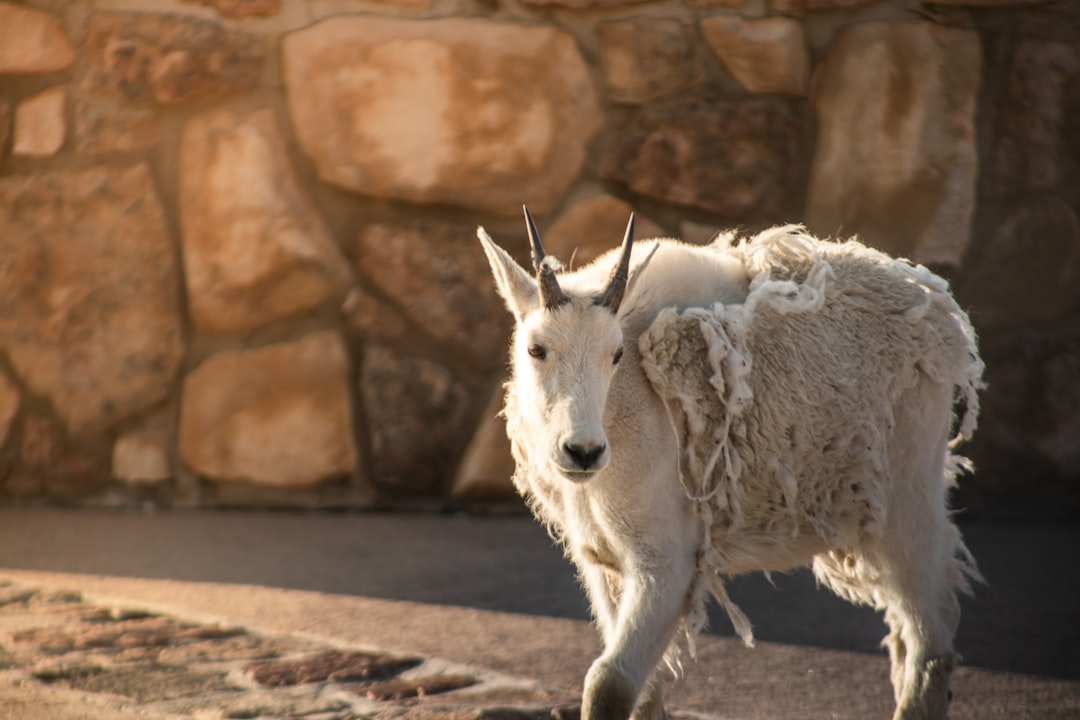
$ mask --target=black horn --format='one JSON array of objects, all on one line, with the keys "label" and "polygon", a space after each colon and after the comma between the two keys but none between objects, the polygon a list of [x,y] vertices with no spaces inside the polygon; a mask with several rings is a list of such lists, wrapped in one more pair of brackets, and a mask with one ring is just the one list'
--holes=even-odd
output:
[{"label": "black horn", "polygon": [[608,284],[599,300],[598,304],[609,309],[613,313],[617,312],[622,300],[628,282],[630,257],[633,243],[634,223],[634,215],[631,213],[623,241],[621,256],[610,277]]},{"label": "black horn", "polygon": [[567,303],[569,299],[561,289],[555,274],[552,263],[544,263],[545,255],[539,235],[534,222],[526,206],[522,205],[529,236],[532,261],[537,281],[541,302],[548,311]]}]

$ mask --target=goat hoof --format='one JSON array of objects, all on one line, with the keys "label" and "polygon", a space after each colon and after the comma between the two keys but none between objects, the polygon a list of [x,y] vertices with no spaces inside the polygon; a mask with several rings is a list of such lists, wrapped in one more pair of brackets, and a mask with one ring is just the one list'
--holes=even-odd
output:
[{"label": "goat hoof", "polygon": [[624,672],[602,660],[596,660],[586,675],[581,716],[583,720],[628,720],[634,708],[636,696],[632,681]]}]

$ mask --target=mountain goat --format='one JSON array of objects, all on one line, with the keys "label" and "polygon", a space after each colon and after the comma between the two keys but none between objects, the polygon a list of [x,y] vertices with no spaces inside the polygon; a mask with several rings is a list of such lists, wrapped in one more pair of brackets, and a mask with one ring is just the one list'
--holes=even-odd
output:
[{"label": "mountain goat", "polygon": [[499,292],[516,320],[504,413],[517,466],[514,483],[574,562],[588,594],[605,649],[585,677],[582,711],[584,720],[664,718],[658,663],[676,663],[676,630],[684,630],[690,646],[704,626],[707,595],[719,601],[747,645],[752,644],[750,623],[725,593],[724,578],[752,571],[783,571],[812,563],[816,577],[844,598],[885,610],[897,719],[945,718],[961,592],[980,575],[949,514],[945,496],[964,460],[949,450],[974,431],[983,370],[970,323],[937,275],[854,242],[822,242],[795,226],[774,228],[737,244],[727,235],[705,248],[668,240],[647,240],[632,262],[633,216],[621,247],[570,273],[545,254],[533,221],[525,210],[535,273],[527,273],[481,229],[477,229]]}]

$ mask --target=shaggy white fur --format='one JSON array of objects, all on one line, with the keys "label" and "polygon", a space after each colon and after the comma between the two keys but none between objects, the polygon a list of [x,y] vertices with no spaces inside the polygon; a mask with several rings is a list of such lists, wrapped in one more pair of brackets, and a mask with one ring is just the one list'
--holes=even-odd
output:
[{"label": "shaggy white fur", "polygon": [[[964,410],[955,444],[975,430],[983,367],[969,320],[948,292],[947,283],[923,267],[892,258],[854,241],[822,244],[790,225],[772,229],[731,250],[744,264],[750,277],[750,292],[743,303],[661,312],[639,341],[643,369],[663,402],[680,443],[679,475],[704,529],[686,624],[690,639],[705,626],[705,599],[709,591],[726,610],[739,636],[752,645],[752,631],[746,615],[727,597],[722,578],[751,570],[786,569],[797,563],[804,545],[856,549],[881,534],[887,508],[886,489],[891,479],[887,439],[895,426],[894,409],[923,373],[934,382],[951,386]],[[815,563],[816,576],[843,597],[884,609],[872,565],[850,561],[851,554],[839,552]],[[955,590],[968,591],[968,580],[979,577],[973,560],[957,535],[952,554],[951,581]],[[966,462],[950,455],[951,474]]]}]

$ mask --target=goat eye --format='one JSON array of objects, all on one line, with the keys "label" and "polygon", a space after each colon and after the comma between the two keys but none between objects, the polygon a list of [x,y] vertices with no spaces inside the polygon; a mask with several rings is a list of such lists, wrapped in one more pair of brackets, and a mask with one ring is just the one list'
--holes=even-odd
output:
[{"label": "goat eye", "polygon": [[623,348],[621,347],[617,349],[613,357],[613,365],[617,365],[620,361],[623,355]]},{"label": "goat eye", "polygon": [[542,360],[546,358],[547,352],[546,348],[540,345],[532,344],[527,349],[528,354],[535,359]]}]

